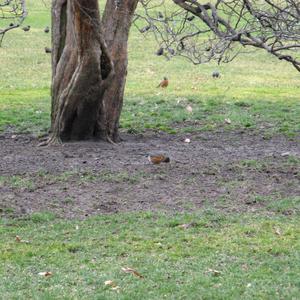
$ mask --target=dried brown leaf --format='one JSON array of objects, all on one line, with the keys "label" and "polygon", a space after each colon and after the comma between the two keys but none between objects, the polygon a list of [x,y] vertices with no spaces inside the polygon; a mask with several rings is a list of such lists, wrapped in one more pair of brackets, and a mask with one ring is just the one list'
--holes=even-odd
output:
[{"label": "dried brown leaf", "polygon": [[177,226],[180,228],[187,229],[192,226],[190,225],[192,224],[182,224]]},{"label": "dried brown leaf", "polygon": [[47,271],[45,272],[39,272],[38,275],[42,276],[47,277],[52,275],[52,272]]},{"label": "dried brown leaf", "polygon": [[208,269],[207,273],[210,273],[214,276],[220,276],[221,274],[221,272],[217,270],[213,269]]},{"label": "dried brown leaf", "polygon": [[116,285],[112,280],[108,280],[104,282],[104,284],[109,286],[116,287]]},{"label": "dried brown leaf", "polygon": [[275,228],[274,230],[275,234],[281,236],[282,234],[279,228]]},{"label": "dried brown leaf", "polygon": [[30,242],[26,240],[23,240],[19,237],[21,236],[16,235],[15,239],[17,241],[15,242],[22,243],[26,243],[26,244],[30,243]]},{"label": "dried brown leaf", "polygon": [[123,272],[132,274],[137,277],[141,279],[145,278],[144,277],[144,276],[140,274],[140,273],[133,269],[128,267],[122,267],[122,270]]},{"label": "dried brown leaf", "polygon": [[190,113],[192,113],[193,109],[191,105],[187,105],[186,108],[186,110]]}]

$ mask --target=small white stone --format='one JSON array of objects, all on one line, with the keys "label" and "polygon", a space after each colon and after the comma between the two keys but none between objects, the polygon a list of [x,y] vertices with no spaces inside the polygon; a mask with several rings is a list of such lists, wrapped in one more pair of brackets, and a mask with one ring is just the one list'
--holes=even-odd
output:
[{"label": "small white stone", "polygon": [[192,141],[188,138],[187,138],[183,141],[186,143],[190,143]]},{"label": "small white stone", "polygon": [[283,157],[291,155],[290,154],[290,152],[285,152],[281,153],[282,158]]}]

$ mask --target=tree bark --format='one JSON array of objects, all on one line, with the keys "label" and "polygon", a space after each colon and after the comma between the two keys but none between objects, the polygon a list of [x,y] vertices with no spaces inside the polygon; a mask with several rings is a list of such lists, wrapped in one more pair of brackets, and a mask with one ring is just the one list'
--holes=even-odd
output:
[{"label": "tree bark", "polygon": [[123,99],[127,73],[128,57],[128,38],[133,16],[138,2],[138,0],[107,0],[102,20],[105,41],[114,65],[115,75],[112,79],[107,89],[104,94],[103,101],[107,114],[105,115],[100,115],[100,123],[105,125],[109,138],[116,142],[120,140],[118,128],[119,128],[119,121],[123,103]]},{"label": "tree bark", "polygon": [[105,108],[103,104],[103,97],[105,90],[109,84],[113,75],[113,64],[107,50],[101,27],[98,4],[98,0],[54,0],[52,8],[52,93],[51,127],[52,135],[50,142],[76,140],[83,140],[93,138],[106,138],[107,132],[104,124],[98,121],[104,119],[99,115],[106,115]]}]

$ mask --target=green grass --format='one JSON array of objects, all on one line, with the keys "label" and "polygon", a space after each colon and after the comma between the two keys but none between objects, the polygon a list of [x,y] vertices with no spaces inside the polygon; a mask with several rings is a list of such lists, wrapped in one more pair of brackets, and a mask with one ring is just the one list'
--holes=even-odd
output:
[{"label": "green grass", "polygon": [[[270,135],[281,133],[292,136],[300,132],[299,74],[289,64],[279,61],[263,52],[244,54],[230,64],[218,66],[214,63],[196,66],[181,58],[175,58],[169,61],[155,55],[157,46],[151,35],[146,38],[133,26],[129,43],[129,67],[123,112],[121,118],[121,127],[130,132],[140,132],[147,128],[174,133],[180,131],[213,130],[222,126],[231,131],[238,128],[268,131]],[[44,47],[50,45],[50,35],[43,32],[44,27],[50,24],[49,1],[28,1],[29,15],[25,23],[31,25],[32,29],[26,33],[18,29],[6,35],[1,52],[0,70],[5,76],[0,77],[0,130],[8,129],[19,132],[31,132],[38,134],[45,132],[49,126],[50,96],[50,56],[44,53]],[[164,75],[170,79],[170,86],[165,90],[155,88]],[[221,79],[213,80],[211,74],[214,69],[219,69],[222,75]],[[189,103],[193,108],[193,113],[188,113],[185,108]],[[225,118],[230,118],[231,124],[224,124]]]},{"label": "green grass", "polygon": [[[300,242],[299,215],[293,219],[277,216],[271,216],[224,215],[210,210],[198,214],[188,215],[183,214],[169,215],[148,213],[124,214],[97,217],[83,221],[69,221],[56,219],[50,214],[44,213],[36,214],[24,221],[2,220],[0,227],[1,242],[0,247],[0,296],[4,299],[186,299],[298,299],[300,294]],[[121,267],[132,267],[143,275],[144,280],[123,272]],[[113,280],[120,288],[118,292],[103,284],[107,280]],[[51,271],[53,276],[43,277],[37,273]],[[20,243],[15,240],[16,235],[28,243]],[[182,228],[182,224],[191,224],[187,229]]]}]

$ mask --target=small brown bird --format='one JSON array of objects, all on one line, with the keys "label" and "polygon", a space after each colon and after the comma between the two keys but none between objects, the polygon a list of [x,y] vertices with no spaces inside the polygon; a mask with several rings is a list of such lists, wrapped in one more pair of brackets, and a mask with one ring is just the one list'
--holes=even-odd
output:
[{"label": "small brown bird", "polygon": [[22,28],[22,30],[26,32],[30,30],[31,26],[29,25]]},{"label": "small brown bird", "polygon": [[170,162],[170,158],[163,155],[149,155],[148,158],[149,162],[153,163],[154,164],[159,164],[163,162],[165,163],[169,163]]},{"label": "small brown bird", "polygon": [[46,26],[44,30],[45,33],[49,33],[49,30],[50,32],[49,26]]},{"label": "small brown bird", "polygon": [[45,53],[51,53],[52,51],[52,49],[48,47],[45,47]]},{"label": "small brown bird", "polygon": [[162,88],[166,88],[168,86],[169,82],[167,78],[168,77],[164,77],[164,78],[157,87],[157,88],[161,87]]}]

